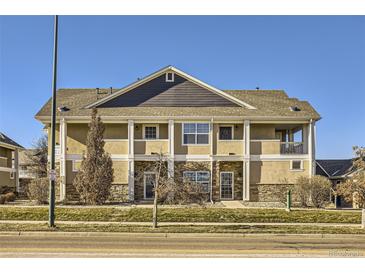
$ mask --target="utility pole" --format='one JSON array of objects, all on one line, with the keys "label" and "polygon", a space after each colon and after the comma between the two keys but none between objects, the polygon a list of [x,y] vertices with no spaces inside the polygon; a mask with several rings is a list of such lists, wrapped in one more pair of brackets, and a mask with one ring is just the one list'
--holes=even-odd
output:
[{"label": "utility pole", "polygon": [[55,162],[55,142],[56,120],[56,92],[57,84],[56,86],[57,80],[57,54],[58,32],[58,17],[56,14],[54,17],[54,40],[53,63],[53,82],[52,87],[53,91],[52,96],[52,106],[51,137],[51,163],[49,175],[50,176],[49,195],[49,227],[55,227],[55,183],[56,179]]}]

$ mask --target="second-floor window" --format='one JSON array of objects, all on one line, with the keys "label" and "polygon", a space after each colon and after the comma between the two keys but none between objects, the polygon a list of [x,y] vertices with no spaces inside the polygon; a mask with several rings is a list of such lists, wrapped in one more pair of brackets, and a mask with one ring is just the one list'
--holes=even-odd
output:
[{"label": "second-floor window", "polygon": [[209,123],[184,123],[183,126],[183,143],[184,145],[193,144],[209,144]]},{"label": "second-floor window", "polygon": [[233,138],[233,126],[220,126],[219,129],[219,140],[232,140]]},{"label": "second-floor window", "polygon": [[144,139],[157,139],[158,137],[158,130],[157,126],[153,125],[148,125],[144,126]]}]

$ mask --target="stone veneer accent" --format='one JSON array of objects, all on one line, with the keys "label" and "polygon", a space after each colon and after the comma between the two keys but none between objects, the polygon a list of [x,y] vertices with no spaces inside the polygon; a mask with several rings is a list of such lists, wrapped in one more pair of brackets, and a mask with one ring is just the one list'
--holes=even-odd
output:
[{"label": "stone veneer accent", "polygon": [[288,190],[290,189],[292,193],[292,202],[294,203],[298,202],[298,200],[295,194],[294,188],[294,184],[258,184],[256,185],[257,189],[257,201],[260,202],[282,202],[286,203],[287,193]]},{"label": "stone veneer accent", "polygon": [[126,184],[112,184],[110,191],[110,195],[108,200],[114,202],[126,202],[129,200],[128,193],[128,185]]}]

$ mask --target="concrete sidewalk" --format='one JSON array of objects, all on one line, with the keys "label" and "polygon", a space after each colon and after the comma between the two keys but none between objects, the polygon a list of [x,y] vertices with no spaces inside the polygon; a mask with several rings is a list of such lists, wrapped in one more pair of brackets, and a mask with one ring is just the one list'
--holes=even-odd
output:
[{"label": "concrete sidewalk", "polygon": [[[255,223],[239,222],[235,223],[231,222],[158,222],[159,226],[305,226],[328,227],[352,227],[357,228],[361,227],[361,224],[341,223]],[[120,222],[86,221],[56,221],[57,224],[71,224],[78,225],[76,224],[95,225],[114,225],[147,226],[151,226],[152,222]],[[37,221],[15,220],[0,220],[0,224],[46,224],[48,221]]]}]

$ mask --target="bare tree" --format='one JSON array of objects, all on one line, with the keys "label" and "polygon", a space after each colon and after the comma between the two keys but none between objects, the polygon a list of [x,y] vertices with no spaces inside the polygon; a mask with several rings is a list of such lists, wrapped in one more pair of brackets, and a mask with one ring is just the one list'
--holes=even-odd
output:
[{"label": "bare tree", "polygon": [[43,204],[48,202],[48,189],[49,181],[47,176],[48,172],[48,139],[46,135],[42,135],[33,145],[33,148],[25,153],[26,161],[28,164],[28,168],[31,174],[35,176],[26,187],[26,192],[29,199],[38,203]]},{"label": "bare tree", "polygon": [[75,178],[73,183],[83,202],[89,204],[102,204],[109,198],[111,184],[113,180],[113,172],[112,161],[110,155],[104,151],[104,145],[105,143],[103,137],[105,127],[101,120],[100,116],[97,116],[97,110],[93,108],[91,120],[89,127],[89,131],[87,137],[87,143],[86,145],[87,149],[86,154],[81,164],[80,170]]},{"label": "bare tree", "polygon": [[[175,167],[174,174],[168,170],[168,156],[159,153],[155,155],[155,160],[148,163],[144,170],[155,174],[155,179],[153,187],[154,198],[153,203],[153,210],[152,227],[157,229],[158,221],[158,203],[169,204],[180,204],[197,203],[201,204],[208,199],[209,195],[204,190],[200,184],[191,181],[183,176],[183,169]],[[201,163],[195,161],[189,169],[196,170],[205,170]],[[137,180],[143,180],[144,175],[143,172],[137,174],[135,178]]]},{"label": "bare tree", "polygon": [[308,206],[308,202],[314,206],[318,208],[323,207],[330,202],[330,198],[329,194],[331,190],[331,183],[327,177],[316,175],[312,177],[301,176],[297,178],[295,186],[295,190],[296,194],[300,200],[301,206],[305,207]]},{"label": "bare tree", "polygon": [[365,206],[365,148],[356,146],[353,148],[355,156],[353,163],[353,169],[354,173],[343,183],[337,185],[336,190],[337,194],[343,196],[347,202],[355,202],[354,199],[356,199],[358,206],[364,208]]}]

